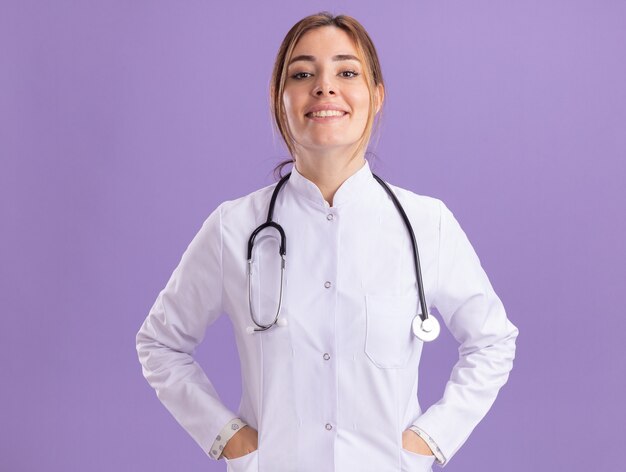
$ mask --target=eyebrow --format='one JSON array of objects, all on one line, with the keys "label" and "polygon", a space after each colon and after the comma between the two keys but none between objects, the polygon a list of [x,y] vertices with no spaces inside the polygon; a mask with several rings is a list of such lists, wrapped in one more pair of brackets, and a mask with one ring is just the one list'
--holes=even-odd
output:
[{"label": "eyebrow", "polygon": [[[356,60],[354,61],[361,62],[356,56],[349,54],[339,54],[341,55],[336,55],[332,57],[332,60],[335,61]],[[314,62],[316,58],[311,55],[298,55],[300,56],[293,57],[290,61],[288,65],[290,65],[294,62],[299,61],[307,61]]]}]

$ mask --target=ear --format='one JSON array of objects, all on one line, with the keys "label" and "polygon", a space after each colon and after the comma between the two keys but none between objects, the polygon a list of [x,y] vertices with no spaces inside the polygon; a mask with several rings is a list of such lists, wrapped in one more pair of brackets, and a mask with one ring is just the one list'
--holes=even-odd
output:
[{"label": "ear", "polygon": [[382,83],[377,85],[375,93],[376,109],[376,114],[379,112],[383,104],[385,96],[385,93],[383,84]]}]

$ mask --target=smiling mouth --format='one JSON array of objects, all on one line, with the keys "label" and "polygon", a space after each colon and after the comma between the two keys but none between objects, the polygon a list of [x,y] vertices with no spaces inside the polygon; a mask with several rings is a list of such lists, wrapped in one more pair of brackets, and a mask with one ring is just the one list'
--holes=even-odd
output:
[{"label": "smiling mouth", "polygon": [[314,112],[308,113],[305,115],[307,118],[319,120],[335,119],[340,118],[348,114],[347,112],[336,110],[323,110],[325,111]]}]

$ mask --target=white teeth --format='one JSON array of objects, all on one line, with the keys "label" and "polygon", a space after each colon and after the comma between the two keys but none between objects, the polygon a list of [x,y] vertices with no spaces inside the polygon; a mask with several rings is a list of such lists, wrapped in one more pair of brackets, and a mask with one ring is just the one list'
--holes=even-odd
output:
[{"label": "white teeth", "polygon": [[310,116],[317,117],[339,116],[343,116],[345,112],[337,110],[324,110],[322,111],[314,112],[309,114]]}]

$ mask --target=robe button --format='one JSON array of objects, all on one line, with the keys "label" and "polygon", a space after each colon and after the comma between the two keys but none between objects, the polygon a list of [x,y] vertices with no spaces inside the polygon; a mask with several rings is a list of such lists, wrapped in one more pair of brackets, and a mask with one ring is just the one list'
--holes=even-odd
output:
[{"label": "robe button", "polygon": [[328,353],[324,353],[323,357],[325,360],[329,360],[330,359],[330,355]]},{"label": "robe button", "polygon": [[325,426],[326,430],[330,430],[328,431],[332,430],[332,425],[329,423],[328,422]]},{"label": "robe button", "polygon": [[328,289],[328,287],[329,289],[332,285],[330,281],[326,281],[324,284],[324,287]]}]

